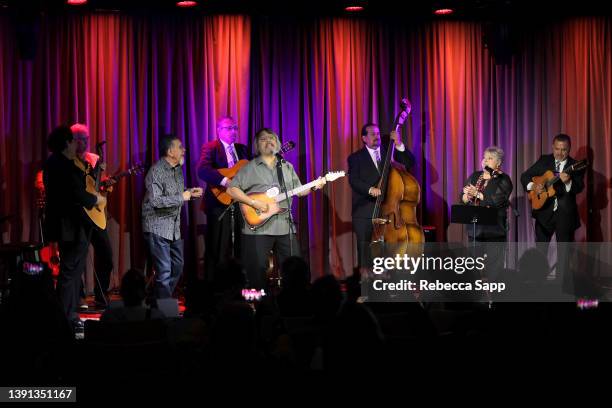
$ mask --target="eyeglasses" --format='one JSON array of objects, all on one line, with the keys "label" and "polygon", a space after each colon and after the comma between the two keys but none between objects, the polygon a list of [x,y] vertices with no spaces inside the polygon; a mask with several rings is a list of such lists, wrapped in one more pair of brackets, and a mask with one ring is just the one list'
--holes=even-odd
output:
[{"label": "eyeglasses", "polygon": [[219,128],[221,129],[234,130],[238,130],[238,126],[236,125],[232,125],[234,126],[223,126]]}]

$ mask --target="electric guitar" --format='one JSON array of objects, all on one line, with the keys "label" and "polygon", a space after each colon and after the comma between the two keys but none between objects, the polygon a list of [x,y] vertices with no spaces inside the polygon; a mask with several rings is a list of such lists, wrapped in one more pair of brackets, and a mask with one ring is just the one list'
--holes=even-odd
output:
[{"label": "electric guitar", "polygon": [[[280,207],[279,203],[285,201],[288,195],[289,198],[294,196],[313,187],[317,184],[318,180],[314,180],[302,186],[288,191],[288,194],[282,193],[278,186],[273,186],[262,192],[250,192],[247,194],[251,199],[260,201],[269,205],[267,211],[260,211],[249,205],[240,202],[240,208],[245,221],[248,226],[251,230],[255,230],[266,224],[275,214],[283,214],[289,209]],[[344,171],[337,172],[330,172],[326,174],[325,178],[327,182],[331,182],[346,175]]]}]

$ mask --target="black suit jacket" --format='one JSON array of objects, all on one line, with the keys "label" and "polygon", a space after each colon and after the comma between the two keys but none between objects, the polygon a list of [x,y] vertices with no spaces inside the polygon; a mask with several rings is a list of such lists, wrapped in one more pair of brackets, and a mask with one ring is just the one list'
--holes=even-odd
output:
[{"label": "black suit jacket", "polygon": [[[352,189],[352,218],[367,218],[371,219],[375,204],[376,199],[368,194],[369,189],[377,184],[380,178],[380,175],[365,145],[363,148],[352,154],[348,158],[349,183]],[[414,157],[410,151],[406,148],[403,153],[395,149],[394,158],[395,161],[402,164],[409,170],[414,165]],[[381,147],[381,159],[384,160],[386,153],[386,147]]]},{"label": "black suit jacket", "polygon": [[90,209],[95,205],[97,199],[95,195],[91,194],[86,191],[85,173],[76,166],[73,161],[67,158],[61,153],[51,154],[45,163],[43,171],[43,180],[46,194],[45,225],[46,241],[71,242],[88,238],[83,236],[84,226],[90,226],[82,207]]},{"label": "black suit jacket", "polygon": [[[198,177],[207,184],[204,196],[204,210],[208,213],[221,209],[225,209],[225,206],[218,201],[210,189],[211,186],[219,186],[224,177],[219,173],[218,169],[227,168],[228,166],[227,158],[224,146],[220,140],[216,139],[203,145],[198,166]],[[251,156],[244,144],[235,143],[234,146],[239,160],[245,159],[250,160]]]},{"label": "black suit jacket", "polygon": [[[572,184],[569,192],[566,191],[565,184],[560,180],[553,186],[555,190],[558,203],[559,216],[567,217],[575,230],[580,226],[580,221],[577,209],[576,195],[584,189],[584,170],[571,173]],[[555,172],[555,162],[554,155],[550,154],[548,155],[542,155],[535,164],[534,164],[521,175],[521,182],[525,191],[527,191],[527,185],[531,182],[533,177],[542,175],[548,170]],[[532,216],[544,226],[551,226],[552,218],[554,214],[554,199],[550,198],[540,210],[532,210]],[[568,157],[565,169],[577,162],[574,158]]]}]

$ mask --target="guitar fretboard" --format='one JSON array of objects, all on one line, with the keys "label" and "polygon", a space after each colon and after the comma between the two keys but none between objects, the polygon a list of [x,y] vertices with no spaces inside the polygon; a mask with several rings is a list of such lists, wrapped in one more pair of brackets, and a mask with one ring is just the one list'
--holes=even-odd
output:
[{"label": "guitar fretboard", "polygon": [[286,194],[281,192],[281,193],[274,198],[276,202],[280,202],[286,200],[287,196],[291,197],[292,197],[310,189],[316,185],[318,181],[319,180],[314,180],[302,186],[301,186],[291,190],[289,190],[287,195]]}]

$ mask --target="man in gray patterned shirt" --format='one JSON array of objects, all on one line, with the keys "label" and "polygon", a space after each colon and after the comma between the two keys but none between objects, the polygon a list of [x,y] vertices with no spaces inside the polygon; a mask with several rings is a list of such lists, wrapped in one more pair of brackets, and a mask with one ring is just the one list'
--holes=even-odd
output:
[{"label": "man in gray patterned shirt", "polygon": [[144,235],[151,255],[156,274],[155,292],[156,298],[167,298],[172,296],[183,270],[183,242],[180,231],[180,216],[183,203],[192,199],[202,197],[203,189],[198,187],[185,190],[182,168],[184,162],[185,148],[177,137],[170,135],[160,137],[159,144],[159,150],[162,158],[153,165],[146,175],[145,182],[146,191],[142,207],[142,223]]}]

